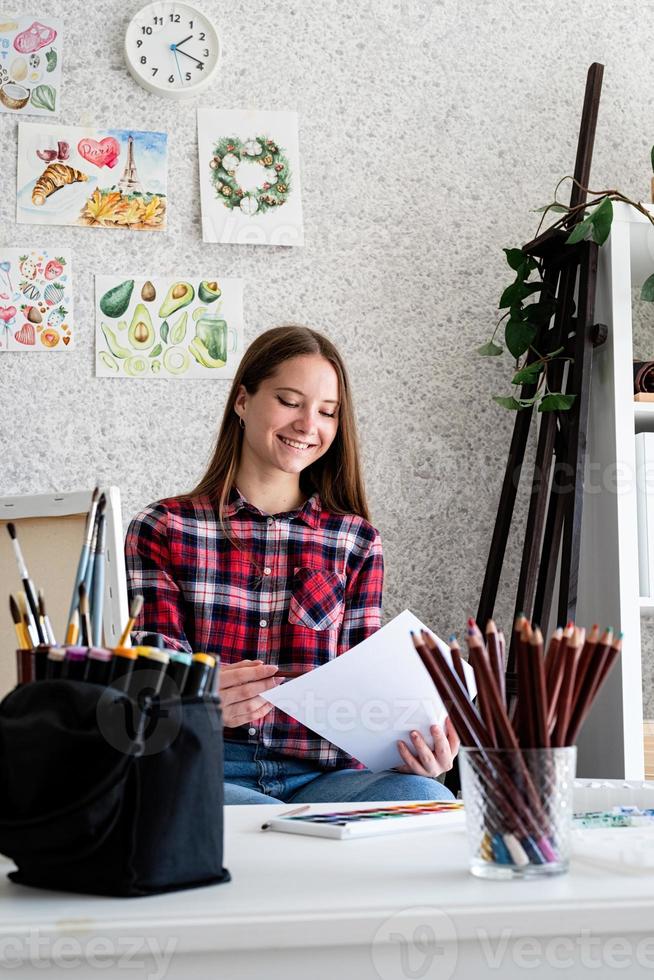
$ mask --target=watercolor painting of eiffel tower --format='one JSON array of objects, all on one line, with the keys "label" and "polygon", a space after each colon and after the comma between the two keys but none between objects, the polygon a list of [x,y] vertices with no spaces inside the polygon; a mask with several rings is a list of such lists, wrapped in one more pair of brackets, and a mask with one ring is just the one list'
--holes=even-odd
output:
[{"label": "watercolor painting of eiffel tower", "polygon": [[134,159],[133,146],[133,138],[130,134],[128,138],[128,157],[124,172],[119,183],[119,191],[124,194],[137,193],[143,193],[141,184],[138,178]]}]

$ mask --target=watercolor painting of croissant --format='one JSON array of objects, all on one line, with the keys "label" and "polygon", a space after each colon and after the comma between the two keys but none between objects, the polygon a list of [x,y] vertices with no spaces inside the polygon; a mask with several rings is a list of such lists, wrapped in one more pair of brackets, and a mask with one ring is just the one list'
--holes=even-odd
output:
[{"label": "watercolor painting of croissant", "polygon": [[119,130],[91,130],[87,128],[51,126],[21,123],[19,127],[17,221],[21,223],[58,224],[154,231],[164,230],[166,226],[167,137],[165,133]]}]

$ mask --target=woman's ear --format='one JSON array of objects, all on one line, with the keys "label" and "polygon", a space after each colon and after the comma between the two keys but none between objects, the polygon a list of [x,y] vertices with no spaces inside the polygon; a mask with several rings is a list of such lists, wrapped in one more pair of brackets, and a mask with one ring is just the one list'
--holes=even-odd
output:
[{"label": "woman's ear", "polygon": [[234,404],[234,412],[241,418],[243,418],[248,395],[247,391],[243,384],[239,386]]}]

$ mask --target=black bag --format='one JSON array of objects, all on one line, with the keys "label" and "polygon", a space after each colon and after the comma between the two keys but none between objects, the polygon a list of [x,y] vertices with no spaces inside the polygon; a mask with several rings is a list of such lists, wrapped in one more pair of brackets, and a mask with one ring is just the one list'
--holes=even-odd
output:
[{"label": "black bag", "polygon": [[8,876],[18,883],[59,890],[117,896],[139,896],[229,881],[230,875],[223,867],[223,758],[222,719],[219,698],[147,699],[140,704],[114,688],[70,680],[43,680],[16,687],[0,704],[0,852],[12,859],[19,868]]}]

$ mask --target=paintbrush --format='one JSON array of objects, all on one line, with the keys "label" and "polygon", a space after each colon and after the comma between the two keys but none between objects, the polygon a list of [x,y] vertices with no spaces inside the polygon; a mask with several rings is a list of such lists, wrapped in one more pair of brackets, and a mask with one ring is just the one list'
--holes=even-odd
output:
[{"label": "paintbrush", "polygon": [[15,525],[10,521],[7,525],[7,529],[12,541],[13,546],[20,577],[23,584],[28,604],[35,622],[38,642],[46,643],[47,641],[44,631],[40,624],[36,592],[34,586],[29,577],[28,572],[17,537]]},{"label": "paintbrush", "polygon": [[91,537],[91,542],[87,564],[83,580],[92,611],[93,583],[93,578],[95,571],[95,556],[97,545],[99,526],[99,521],[105,509],[106,499],[104,492],[98,500]]},{"label": "paintbrush", "polygon": [[29,649],[33,646],[26,626],[17,603],[13,595],[10,595],[9,600],[11,616],[14,623],[19,649]]},{"label": "paintbrush", "polygon": [[39,613],[40,619],[43,625],[47,638],[47,642],[53,645],[56,645],[56,637],[55,637],[52,625],[46,610],[43,591],[39,589],[38,597]]},{"label": "paintbrush", "polygon": [[125,646],[128,642],[130,633],[134,626],[136,620],[140,614],[143,606],[143,596],[137,594],[131,601],[129,613],[129,618],[119,640],[118,644],[119,648]]},{"label": "paintbrush", "polygon": [[84,539],[80,554],[68,617],[68,623],[72,621],[73,614],[78,605],[78,592],[79,584],[83,581],[88,561],[95,520],[99,488],[96,486],[92,494],[90,508],[87,516]]},{"label": "paintbrush", "polygon": [[79,609],[81,624],[81,644],[84,646],[90,646],[92,643],[92,630],[88,597],[83,581],[79,586]]},{"label": "paintbrush", "polygon": [[93,625],[93,646],[100,647],[102,640],[102,629],[105,571],[105,518],[103,513],[99,510],[97,526],[97,534],[93,558],[93,573],[91,607],[91,613]]}]

